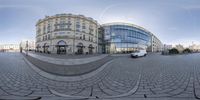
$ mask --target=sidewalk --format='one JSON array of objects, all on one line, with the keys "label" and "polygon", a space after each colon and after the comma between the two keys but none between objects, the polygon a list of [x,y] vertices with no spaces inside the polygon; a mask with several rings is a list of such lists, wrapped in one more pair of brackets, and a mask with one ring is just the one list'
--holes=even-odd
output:
[{"label": "sidewalk", "polygon": [[[65,55],[45,54],[38,53],[28,52],[28,55],[39,60],[49,63],[60,65],[79,65],[88,63],[92,62],[97,61],[104,58],[108,56],[107,54],[103,54],[99,55],[101,54],[91,55]],[[71,57],[73,58],[70,58]]]},{"label": "sidewalk", "polygon": [[42,53],[31,51],[28,52],[30,53],[43,56],[54,58],[65,59],[75,59],[86,58],[98,56],[103,55],[101,54],[79,54],[81,55],[75,54],[77,55],[73,54],[58,54],[50,53],[52,54]]},{"label": "sidewalk", "polygon": [[[27,56],[24,54],[23,54],[26,59],[31,63],[38,68],[43,71],[54,75],[63,76],[78,76],[92,72],[100,68],[101,68],[101,66],[110,61],[114,58],[110,56],[103,56],[103,59],[96,60],[91,62],[77,65],[78,64],[74,65],[63,65],[53,64],[46,61],[44,61],[44,58],[47,60],[51,60],[55,59],[59,60],[56,62],[65,63],[67,62],[62,62],[63,59],[63,61],[67,61],[70,59],[65,59],[51,58],[38,55],[32,54],[30,52],[29,56]],[[35,57],[39,57],[39,59],[35,58]],[[83,58],[85,59],[80,59],[83,60],[88,58]],[[78,59],[74,60],[74,63],[76,60]],[[47,77],[50,75],[45,76]],[[42,59],[43,59],[43,60],[39,60]],[[34,57],[32,57],[33,55]],[[39,72],[41,72],[40,70]],[[44,75],[46,75],[45,73]]]}]

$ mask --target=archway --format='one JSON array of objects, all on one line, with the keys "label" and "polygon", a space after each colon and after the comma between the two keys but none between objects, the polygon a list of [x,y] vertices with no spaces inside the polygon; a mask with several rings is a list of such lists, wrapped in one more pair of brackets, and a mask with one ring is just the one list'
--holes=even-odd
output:
[{"label": "archway", "polygon": [[84,47],[82,43],[79,43],[77,46],[77,54],[83,54],[83,49]]},{"label": "archway", "polygon": [[36,48],[36,52],[39,52],[39,44],[37,44]]},{"label": "archway", "polygon": [[67,45],[65,41],[62,40],[58,42],[57,45],[57,54],[66,54],[66,49]]},{"label": "archway", "polygon": [[89,51],[89,54],[93,54],[93,50],[94,48],[91,43],[88,47]]},{"label": "archway", "polygon": [[43,46],[43,51],[44,53],[48,53],[48,50],[49,46],[46,42]]}]

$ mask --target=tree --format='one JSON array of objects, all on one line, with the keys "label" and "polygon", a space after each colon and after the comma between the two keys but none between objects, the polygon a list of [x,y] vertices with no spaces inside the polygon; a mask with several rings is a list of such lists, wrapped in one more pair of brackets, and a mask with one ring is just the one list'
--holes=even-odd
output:
[{"label": "tree", "polygon": [[175,48],[173,48],[169,50],[169,54],[179,54],[179,51]]},{"label": "tree", "polygon": [[188,48],[187,48],[183,50],[183,53],[191,53],[191,50]]}]

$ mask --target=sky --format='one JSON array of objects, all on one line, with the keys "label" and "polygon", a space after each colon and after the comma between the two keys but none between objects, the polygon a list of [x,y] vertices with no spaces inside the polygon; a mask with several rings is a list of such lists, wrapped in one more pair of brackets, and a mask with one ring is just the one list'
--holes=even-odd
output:
[{"label": "sky", "polygon": [[0,0],[0,44],[11,43],[18,43],[21,41],[28,39],[34,40],[36,33],[36,29],[35,25],[38,20],[43,18],[46,16],[50,16],[61,13],[66,13],[79,14],[91,17],[96,20],[101,24],[113,22],[123,22],[135,24],[145,28],[150,31],[155,35],[161,40],[163,44],[182,44],[185,46],[191,45],[193,43],[200,44],[200,0]]}]

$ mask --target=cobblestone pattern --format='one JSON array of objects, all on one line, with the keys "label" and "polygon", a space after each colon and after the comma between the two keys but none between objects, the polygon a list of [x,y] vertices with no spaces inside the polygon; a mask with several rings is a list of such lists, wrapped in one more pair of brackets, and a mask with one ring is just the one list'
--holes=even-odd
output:
[{"label": "cobblestone pattern", "polygon": [[97,61],[91,62],[86,64],[76,65],[59,65],[46,62],[39,60],[30,56],[26,56],[24,55],[30,62],[42,70],[46,72],[51,73],[56,75],[65,76],[65,75],[70,76],[77,76],[91,72],[97,69],[103,65],[107,62],[113,59],[114,58],[110,56],[104,57],[104,58]]},{"label": "cobblestone pattern", "polygon": [[[63,59],[57,58],[53,56],[52,57],[46,56],[39,54],[37,54],[30,52],[26,55],[28,55],[39,60],[53,64],[60,65],[80,65],[90,63],[103,59],[109,55],[105,54],[94,56],[83,58],[78,58],[79,56],[80,55],[76,55],[78,56],[76,59],[69,59],[68,57],[68,60],[66,55],[66,59]],[[25,54],[26,54],[26,52],[22,52]]]},{"label": "cobblestone pattern", "polygon": [[[54,90],[60,93],[73,96],[86,96],[91,97],[102,98],[108,96],[115,96],[129,92],[132,89],[136,86],[138,79],[140,83],[138,88],[136,92],[126,97],[120,98],[112,98],[115,99],[121,99],[132,100],[133,98],[140,99],[148,98],[153,100],[163,98],[167,98],[180,100],[184,99],[187,100],[191,100],[200,99],[200,54],[183,55],[171,56],[151,55],[137,59],[133,59],[127,56],[118,57],[101,72],[94,76],[88,79],[79,81],[69,82],[56,81],[45,78],[41,76],[35,72],[25,63],[21,54],[17,53],[0,53],[0,99],[3,98],[16,96],[19,97],[42,97],[42,100],[53,100],[57,99],[60,100],[64,100],[67,98],[57,96],[49,91]],[[140,81],[139,78],[139,75],[141,75]]]}]

